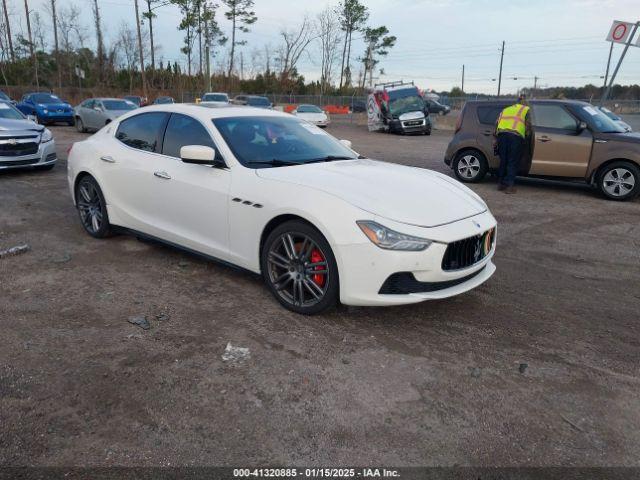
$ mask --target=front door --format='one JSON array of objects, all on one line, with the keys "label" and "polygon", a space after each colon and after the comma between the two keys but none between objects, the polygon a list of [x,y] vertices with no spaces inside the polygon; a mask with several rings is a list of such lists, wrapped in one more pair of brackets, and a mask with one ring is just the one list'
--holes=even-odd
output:
[{"label": "front door", "polygon": [[583,178],[586,174],[592,150],[593,138],[589,130],[578,131],[579,121],[560,103],[552,104],[536,104],[532,106],[534,134],[533,156],[529,174],[534,175],[570,177]]}]

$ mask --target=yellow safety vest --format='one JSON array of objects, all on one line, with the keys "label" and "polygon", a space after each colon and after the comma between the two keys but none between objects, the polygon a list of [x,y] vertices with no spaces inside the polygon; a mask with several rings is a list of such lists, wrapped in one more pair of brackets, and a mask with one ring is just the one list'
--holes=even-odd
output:
[{"label": "yellow safety vest", "polygon": [[506,132],[511,132],[519,134],[524,138],[526,135],[526,117],[530,107],[519,104],[515,104],[506,108],[501,112],[496,129],[497,133]]}]

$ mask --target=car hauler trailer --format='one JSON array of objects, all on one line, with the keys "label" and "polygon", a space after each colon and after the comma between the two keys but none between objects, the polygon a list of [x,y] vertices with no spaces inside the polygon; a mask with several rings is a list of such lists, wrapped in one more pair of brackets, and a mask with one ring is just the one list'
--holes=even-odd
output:
[{"label": "car hauler trailer", "polygon": [[368,97],[367,110],[369,131],[380,131],[403,134],[407,133],[430,134],[432,125],[429,118],[429,114],[420,90],[411,82],[398,81],[379,84],[375,85],[373,90]]}]

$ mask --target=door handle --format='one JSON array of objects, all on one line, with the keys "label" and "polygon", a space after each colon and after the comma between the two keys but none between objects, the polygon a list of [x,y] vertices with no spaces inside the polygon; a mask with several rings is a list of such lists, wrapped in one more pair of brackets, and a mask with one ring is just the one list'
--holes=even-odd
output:
[{"label": "door handle", "polygon": [[552,139],[547,136],[542,136],[537,138],[537,140],[541,142],[547,142],[552,141],[550,140]]},{"label": "door handle", "polygon": [[111,156],[107,156],[109,155],[105,156],[101,156],[100,159],[105,162],[110,163],[115,163],[115,159]]},{"label": "door handle", "polygon": [[155,173],[154,171],[154,176],[164,179],[171,179],[171,176],[167,173],[163,171],[156,171]]}]

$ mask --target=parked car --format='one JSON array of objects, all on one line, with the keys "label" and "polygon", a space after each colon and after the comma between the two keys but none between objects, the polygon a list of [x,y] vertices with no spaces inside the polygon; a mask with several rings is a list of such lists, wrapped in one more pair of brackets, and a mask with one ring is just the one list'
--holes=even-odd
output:
[{"label": "parked car", "polygon": [[159,96],[161,97],[157,97],[153,103],[154,104],[171,104],[175,103],[175,101],[173,97],[169,96]]},{"label": "parked car", "polygon": [[[640,135],[627,132],[597,108],[585,102],[566,100],[535,100],[530,102],[533,133],[526,141],[525,153],[520,166],[519,175],[526,176],[580,179],[596,187],[605,197],[615,200],[630,200],[640,193]],[[495,172],[499,165],[499,159],[492,149],[496,121],[500,113],[509,103],[502,101],[467,102],[458,119],[454,136],[447,149],[444,162],[451,167],[459,180],[466,182],[480,182],[488,172]]]},{"label": "parked car", "polygon": [[354,99],[351,103],[351,110],[353,113],[357,113],[366,112],[367,110],[367,106],[366,102],[362,100]]},{"label": "parked car", "polygon": [[88,130],[98,130],[113,121],[121,115],[137,108],[135,104],[127,100],[115,98],[92,98],[84,101],[75,108],[75,119],[76,127],[79,132],[85,132]]},{"label": "parked car", "polygon": [[273,105],[267,97],[251,95],[246,97],[246,105],[257,108],[272,109]]},{"label": "parked car", "polygon": [[242,95],[236,95],[231,102],[232,103],[236,105],[246,105],[247,103],[247,99],[248,95]]},{"label": "parked car", "polygon": [[430,113],[436,114],[443,115],[450,113],[451,109],[449,106],[442,104],[435,100],[431,99],[425,99],[425,103]]},{"label": "parked car", "polygon": [[205,93],[202,97],[200,103],[206,105],[225,106],[230,104],[229,96],[225,93],[217,92],[211,92],[209,93]]},{"label": "parked car", "polygon": [[32,116],[40,123],[45,125],[59,122],[63,122],[73,126],[74,122],[74,111],[72,106],[55,95],[50,93],[39,93],[28,93],[23,96],[20,102],[16,105],[19,110],[26,115]]},{"label": "parked car", "polygon": [[29,119],[9,101],[0,100],[0,170],[29,167],[39,170],[48,170],[54,167],[57,160],[55,144],[51,131]]},{"label": "parked car", "polygon": [[622,120],[622,118],[610,110],[604,107],[600,106],[599,109],[607,116],[626,131],[626,132],[630,132],[632,131],[632,127],[627,123]]},{"label": "parked car", "polygon": [[495,220],[485,203],[473,191],[437,172],[363,158],[350,148],[350,141],[339,141],[317,127],[286,113],[245,107],[214,109],[198,105],[176,104],[149,107],[127,113],[113,122],[112,127],[73,145],[68,158],[68,182],[83,227],[91,237],[107,237],[116,227],[230,263],[260,274],[275,297],[285,308],[308,315],[324,311],[339,301],[349,305],[396,305],[448,297],[470,290],[487,280],[496,269],[491,260],[495,250]]},{"label": "parked car", "polygon": [[330,122],[329,115],[320,108],[318,106],[306,104],[300,105],[294,110],[290,113],[308,122],[316,125],[322,128],[326,128]]},{"label": "parked car", "polygon": [[128,95],[123,97],[124,99],[129,101],[135,104],[135,105],[139,107],[143,107],[148,105],[148,101],[147,98],[140,96],[132,95]]}]

